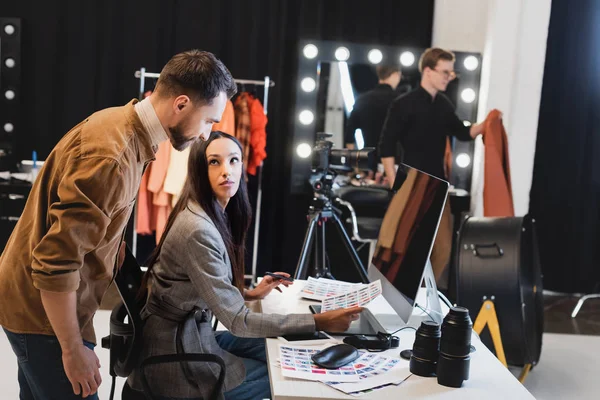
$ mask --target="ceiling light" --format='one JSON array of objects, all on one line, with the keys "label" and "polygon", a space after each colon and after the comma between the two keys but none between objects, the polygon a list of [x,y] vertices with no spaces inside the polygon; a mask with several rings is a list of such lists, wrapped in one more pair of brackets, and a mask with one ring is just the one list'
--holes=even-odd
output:
[{"label": "ceiling light", "polygon": [[400,55],[400,62],[403,66],[408,67],[414,64],[415,58],[414,54],[412,52],[406,51]]},{"label": "ceiling light", "polygon": [[5,98],[8,100],[13,100],[15,97],[15,92],[12,90],[6,90],[5,94]]},{"label": "ceiling light", "polygon": [[296,147],[296,151],[297,155],[301,158],[307,158],[311,155],[312,149],[310,145],[306,143],[301,143]]},{"label": "ceiling light", "polygon": [[470,88],[466,88],[468,89],[464,89],[461,93],[461,96],[462,100],[466,103],[472,103],[475,99],[476,95],[474,90]]},{"label": "ceiling light", "polygon": [[373,64],[378,64],[382,61],[383,57],[383,55],[381,51],[377,49],[373,49],[369,51],[368,56],[368,60]]},{"label": "ceiling light", "polygon": [[11,123],[5,123],[4,126],[4,131],[8,133],[12,132],[14,128],[13,124]]},{"label": "ceiling light", "polygon": [[303,52],[304,56],[309,59],[314,59],[318,54],[318,48],[313,44],[309,44],[304,47]]},{"label": "ceiling light", "polygon": [[345,47],[338,47],[335,52],[335,56],[338,61],[346,61],[349,59],[350,55],[350,51]]},{"label": "ceiling light", "polygon": [[310,92],[314,91],[316,87],[316,83],[314,79],[309,77],[305,78],[301,81],[301,87],[304,92]]},{"label": "ceiling light", "polygon": [[8,58],[5,60],[5,64],[7,68],[13,68],[16,64],[15,60],[12,58]]},{"label": "ceiling light", "polygon": [[309,110],[304,110],[300,112],[299,116],[299,120],[303,125],[307,125],[311,124],[314,120],[314,114]]},{"label": "ceiling light", "polygon": [[465,68],[470,71],[474,71],[478,67],[479,63],[478,59],[474,56],[471,55],[471,56],[466,57],[463,64],[464,64]]},{"label": "ceiling light", "polygon": [[465,153],[461,153],[457,155],[456,159],[456,163],[458,167],[462,168],[466,168],[469,166],[471,162],[471,157],[467,154]]}]

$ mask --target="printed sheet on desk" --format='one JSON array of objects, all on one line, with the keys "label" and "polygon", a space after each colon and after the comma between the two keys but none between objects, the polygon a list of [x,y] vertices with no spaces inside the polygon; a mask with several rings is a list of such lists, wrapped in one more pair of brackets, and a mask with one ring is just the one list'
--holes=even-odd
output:
[{"label": "printed sheet on desk", "polygon": [[282,344],[279,347],[280,353],[279,366],[284,377],[316,381],[323,383],[335,389],[351,395],[360,395],[390,385],[397,385],[405,381],[410,374],[408,361],[392,357],[387,357],[381,354],[361,351],[361,356],[352,363],[338,369],[324,369],[314,364],[311,359],[311,355],[329,346],[293,346]]}]

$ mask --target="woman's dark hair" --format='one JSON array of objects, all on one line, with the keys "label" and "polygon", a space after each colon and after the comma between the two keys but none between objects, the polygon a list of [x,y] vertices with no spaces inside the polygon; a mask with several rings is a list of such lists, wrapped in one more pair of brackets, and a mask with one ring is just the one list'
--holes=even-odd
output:
[{"label": "woman's dark hair", "polygon": [[151,270],[159,259],[162,246],[178,214],[185,209],[190,201],[194,201],[198,203],[214,223],[224,242],[232,265],[233,283],[243,295],[244,286],[245,256],[245,249],[246,235],[250,225],[252,212],[248,197],[243,168],[237,192],[229,201],[224,211],[218,202],[211,186],[208,174],[208,164],[206,154],[207,147],[216,139],[224,138],[234,141],[238,146],[243,154],[242,146],[236,138],[228,134],[218,131],[213,131],[207,141],[197,140],[191,145],[188,163],[188,173],[181,196],[168,218],[166,226],[159,243],[149,258],[147,263],[148,269],[144,276],[138,297],[145,298],[147,293],[147,285]]}]

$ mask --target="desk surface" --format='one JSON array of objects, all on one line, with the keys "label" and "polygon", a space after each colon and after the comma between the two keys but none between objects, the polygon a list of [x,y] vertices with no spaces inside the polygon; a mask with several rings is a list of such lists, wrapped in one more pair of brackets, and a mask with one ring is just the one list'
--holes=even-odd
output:
[{"label": "desk surface", "polygon": [[[400,385],[385,388],[360,397],[364,399],[421,398],[448,399],[535,399],[479,340],[474,334],[472,344],[478,349],[471,354],[470,377],[459,390],[438,385],[436,378],[425,378],[413,375]],[[280,368],[273,365],[278,356],[278,345],[282,342],[277,339],[267,339],[267,348],[268,364],[273,400],[294,400],[311,398],[322,399],[356,399],[356,397],[346,395],[321,383],[283,377]],[[262,301],[261,308],[263,313],[308,313],[308,305],[316,302],[300,298],[298,294],[305,282],[299,280],[282,294],[275,291]],[[414,331],[409,328],[398,333],[400,340],[400,348],[386,351],[386,353],[398,358],[400,350],[412,348],[414,340]],[[387,307],[392,308],[382,299],[369,305],[370,310],[379,312]]]}]

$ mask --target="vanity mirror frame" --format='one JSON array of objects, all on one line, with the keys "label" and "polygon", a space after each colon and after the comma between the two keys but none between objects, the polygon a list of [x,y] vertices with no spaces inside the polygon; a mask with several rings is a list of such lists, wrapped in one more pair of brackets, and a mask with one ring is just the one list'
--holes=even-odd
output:
[{"label": "vanity mirror frame", "polygon": [[[344,62],[376,65],[399,63],[403,73],[418,74],[418,60],[426,48],[404,46],[372,45],[335,41],[300,40],[297,48],[299,62],[297,80],[294,85],[296,94],[293,118],[293,129],[290,189],[292,194],[306,193],[311,172],[311,152],[316,136],[317,102],[320,80],[320,63]],[[457,99],[451,99],[456,106],[456,113],[466,124],[476,121],[480,89],[482,55],[478,53],[453,51],[456,57],[455,70],[458,77]],[[473,160],[474,141],[464,142],[453,140],[453,160],[451,180],[455,186],[470,191]],[[412,65],[403,65],[400,61],[400,57],[408,51],[415,56]],[[374,50],[379,50],[381,55],[379,64],[369,60],[369,53]],[[468,89],[473,90],[474,96],[470,103],[461,99],[461,94]]]}]

